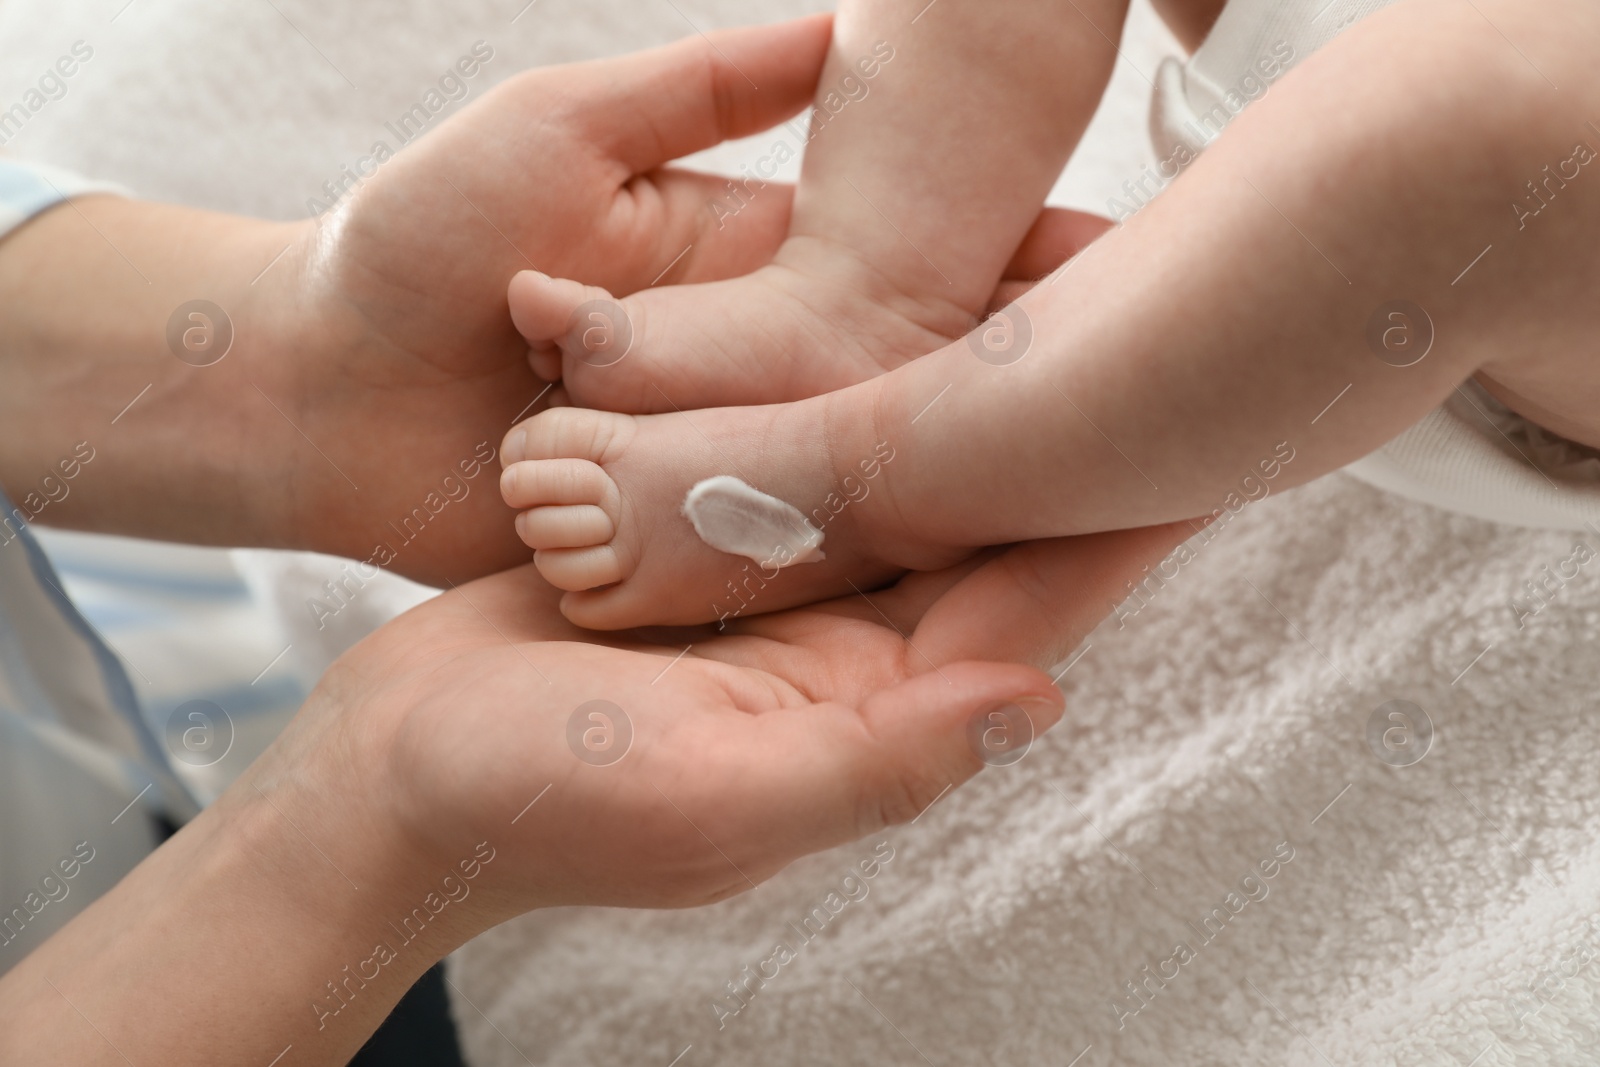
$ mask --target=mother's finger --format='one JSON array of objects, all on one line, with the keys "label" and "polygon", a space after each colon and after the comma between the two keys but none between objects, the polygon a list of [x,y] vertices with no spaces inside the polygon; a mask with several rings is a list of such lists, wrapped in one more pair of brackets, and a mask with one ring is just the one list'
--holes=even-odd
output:
[{"label": "mother's finger", "polygon": [[874,622],[886,621],[901,634],[912,633],[928,610],[948,592],[989,561],[1008,551],[1005,545],[986,549],[952,566],[937,571],[915,571],[907,573],[891,585],[869,592],[871,597],[854,595],[818,606],[852,617]]},{"label": "mother's finger", "polygon": [[771,26],[749,27],[689,37],[667,46],[628,56],[554,68],[548,71],[600,150],[640,175],[681,156],[768,128],[803,109],[812,98],[831,37],[831,17],[819,15]]},{"label": "mother's finger", "polygon": [[729,765],[696,775],[693,796],[676,798],[697,827],[756,877],[764,877],[800,856],[844,843],[913,818],[951,786],[965,781],[985,766],[983,736],[989,715],[998,714],[1001,728],[1023,727],[1019,715],[1027,716],[1027,733],[1043,732],[1060,719],[1062,700],[1046,674],[1014,664],[962,663],[904,680],[866,697],[855,706],[833,703],[767,710],[754,717],[737,733],[729,732],[715,753]]},{"label": "mother's finger", "polygon": [[661,197],[665,216],[658,233],[652,236],[656,249],[640,276],[624,286],[608,286],[619,295],[649,286],[714,281],[746,274],[769,262],[787,234],[794,189],[790,184],[756,179],[733,181],[724,177],[670,168],[650,175]]},{"label": "mother's finger", "polygon": [[1100,216],[1072,209],[1048,208],[1041,213],[1019,246],[990,299],[986,310],[991,313],[1012,303],[1053,271],[1080,254],[1114,224]]},{"label": "mother's finger", "polygon": [[1081,252],[1113,226],[1111,221],[1099,215],[1067,208],[1047,208],[1041,212],[1019,245],[1003,274],[1004,279],[1014,281],[1037,281]]},{"label": "mother's finger", "polygon": [[921,653],[936,664],[975,659],[1028,663],[1042,667],[1061,661],[1127,594],[1127,586],[1198,530],[1198,524],[1187,521],[1160,526],[1030,542],[1014,546],[963,578],[927,610],[911,639]]},{"label": "mother's finger", "polygon": [[435,618],[442,629],[458,636],[463,626],[473,630],[486,626],[508,642],[583,640],[592,636],[567,621],[558,608],[562,592],[546,582],[532,562],[459,585],[451,583],[445,594],[411,610]]}]

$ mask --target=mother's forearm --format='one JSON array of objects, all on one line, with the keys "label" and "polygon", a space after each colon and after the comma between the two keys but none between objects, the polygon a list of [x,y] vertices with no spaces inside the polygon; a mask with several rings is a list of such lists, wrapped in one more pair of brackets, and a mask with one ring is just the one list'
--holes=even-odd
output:
[{"label": "mother's forearm", "polygon": [[306,224],[279,224],[107,196],[90,196],[53,208],[0,242],[0,483],[12,500],[7,526],[34,521],[102,531],[215,544],[280,544],[296,430],[272,403],[295,343],[287,336],[298,289],[294,255],[277,256],[307,234]]},{"label": "mother's forearm", "polygon": [[218,801],[0,980],[0,1062],[39,1064],[263,1065],[278,1062],[306,1065],[344,1065],[426,969],[486,925],[466,894],[489,880],[468,883],[493,857],[492,846],[462,845],[460,868],[419,860],[388,819],[330,784],[355,779],[330,763],[344,747],[306,728],[309,712]]}]

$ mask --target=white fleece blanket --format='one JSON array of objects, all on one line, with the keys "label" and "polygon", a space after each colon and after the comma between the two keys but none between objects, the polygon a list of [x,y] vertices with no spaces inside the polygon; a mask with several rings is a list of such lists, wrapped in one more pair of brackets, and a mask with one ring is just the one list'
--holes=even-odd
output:
[{"label": "white fleece blanket", "polygon": [[[480,938],[453,959],[457,1015],[474,1065],[924,1063],[1098,1067],[1105,1064],[1590,1064],[1600,1060],[1599,722],[1593,713],[1600,535],[1529,532],[1447,515],[1338,477],[1249,505],[1167,581],[1096,631],[1064,677],[1069,717],[1023,759],[945,796],[914,824],[800,863],[749,895],[698,911],[668,914],[568,910],[527,916]],[[122,182],[149,195],[289,218],[478,38],[496,47],[486,81],[530,63],[615,53],[714,25],[777,17],[814,5],[723,0],[540,0],[512,23],[524,0],[321,5],[300,1],[106,0],[63,7],[47,0],[0,0],[0,107],[10,103],[78,38],[96,55],[5,149]],[[1061,187],[1065,198],[1092,208],[1140,169],[1146,80],[1162,42],[1139,7],[1137,32],[1085,152]],[[1433,729],[1427,755],[1407,767],[1422,738],[1420,709]]]}]

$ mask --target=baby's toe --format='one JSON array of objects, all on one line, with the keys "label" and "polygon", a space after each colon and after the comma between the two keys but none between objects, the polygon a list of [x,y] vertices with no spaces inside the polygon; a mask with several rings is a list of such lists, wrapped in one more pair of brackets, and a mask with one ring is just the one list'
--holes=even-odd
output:
[{"label": "baby's toe", "polygon": [[559,348],[553,345],[535,345],[530,347],[527,356],[529,365],[536,377],[545,382],[559,382],[562,377],[562,353]]},{"label": "baby's toe", "polygon": [[619,582],[630,575],[620,553],[612,543],[579,548],[558,548],[538,550],[535,554],[535,564],[541,575],[553,586],[571,592],[589,590]]},{"label": "baby's toe", "polygon": [[615,535],[621,504],[620,491],[605,470],[591,461],[576,459],[557,459],[514,462],[501,475],[502,496],[511,507],[522,509],[515,522],[519,537],[538,552],[587,549],[608,544]]},{"label": "baby's toe", "polygon": [[606,292],[571,280],[555,278],[537,271],[525,270],[514,275],[508,287],[507,296],[513,323],[530,345],[539,348],[561,342],[567,333],[575,310],[587,301],[596,298],[610,299]]},{"label": "baby's toe", "polygon": [[610,475],[598,464],[584,459],[545,459],[512,462],[502,473],[500,486],[503,498],[509,506],[520,509],[565,505],[597,505],[614,514],[620,495]]},{"label": "baby's toe", "polygon": [[536,550],[579,548],[607,544],[615,535],[615,522],[600,506],[582,505],[536,507],[522,513],[516,518],[516,529],[523,542]]},{"label": "baby's toe", "polygon": [[533,271],[523,271],[514,276],[507,293],[513,322],[530,346],[530,363],[543,380],[555,380],[561,373],[552,374],[551,345],[558,346],[564,356],[588,366],[610,366],[626,356],[633,343],[633,326],[626,308],[605,290],[566,279],[558,279]]}]

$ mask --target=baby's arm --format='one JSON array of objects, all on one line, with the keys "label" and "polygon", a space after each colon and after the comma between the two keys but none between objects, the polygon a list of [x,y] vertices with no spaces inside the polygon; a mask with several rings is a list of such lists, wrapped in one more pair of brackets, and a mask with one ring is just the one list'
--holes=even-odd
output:
[{"label": "baby's arm", "polygon": [[[787,239],[772,264],[743,278],[712,284],[653,288],[618,300],[601,290],[524,271],[510,285],[510,307],[541,377],[561,377],[576,403],[619,411],[642,412],[796,400],[864,381],[962,335],[985,307],[1006,262],[1023,238],[1098,104],[1114,62],[1128,0],[844,0],[808,131],[795,122],[776,132],[770,149],[707,210],[709,227],[749,225],[743,206],[776,193],[762,182],[804,145],[805,161]],[[663,282],[671,282],[670,260],[683,250],[663,249]]]}]

